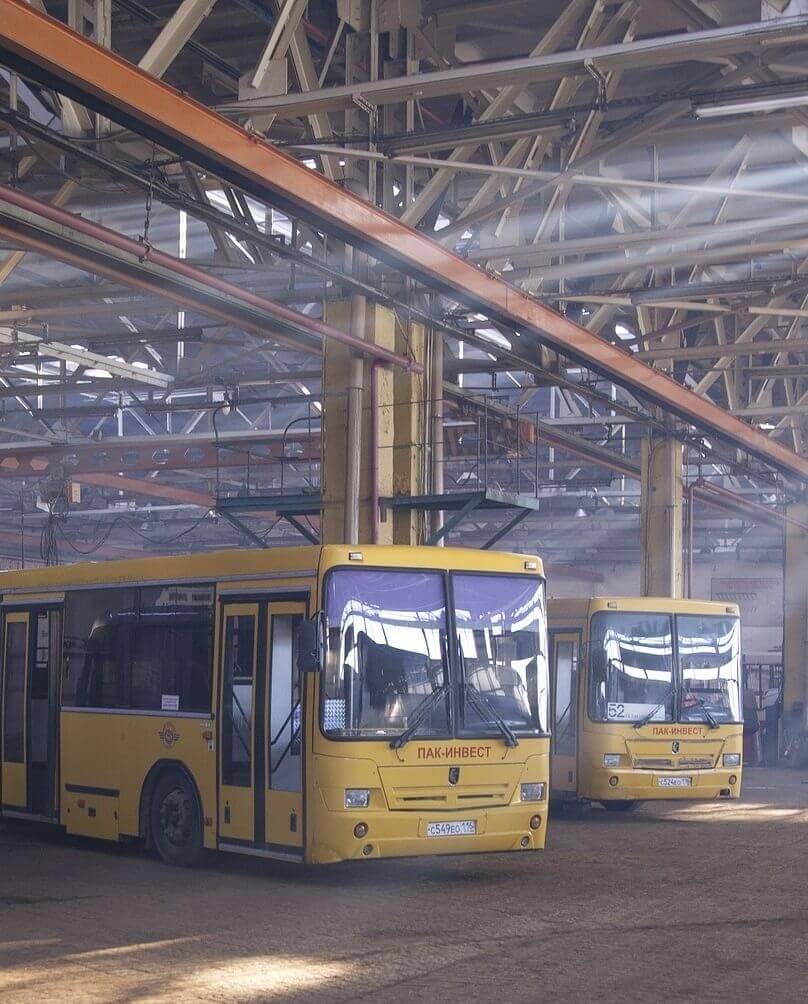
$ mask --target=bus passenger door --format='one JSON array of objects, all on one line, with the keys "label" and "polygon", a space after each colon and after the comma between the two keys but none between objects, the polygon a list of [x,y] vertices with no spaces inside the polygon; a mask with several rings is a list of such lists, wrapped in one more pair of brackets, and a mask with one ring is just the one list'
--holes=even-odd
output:
[{"label": "bus passenger door", "polygon": [[552,632],[553,700],[553,746],[551,790],[575,792],[577,787],[577,749],[578,727],[577,719],[578,667],[580,644],[580,632]]},{"label": "bus passenger door", "polygon": [[220,638],[221,694],[219,721],[220,777],[219,810],[219,835],[224,841],[253,845],[255,830],[254,797],[255,787],[255,756],[256,752],[255,721],[256,669],[259,664],[259,608],[257,603],[233,603],[222,606]]},{"label": "bus passenger door", "polygon": [[268,687],[266,717],[267,776],[265,810],[265,840],[269,849],[289,851],[297,856],[295,849],[303,847],[303,760],[304,738],[302,703],[302,680],[297,665],[297,627],[306,614],[305,603],[275,602],[270,601],[267,608],[268,672]]},{"label": "bus passenger door", "polygon": [[29,640],[29,614],[25,612],[8,612],[4,614],[3,645],[3,719],[2,742],[2,809],[23,812],[28,812],[27,762],[27,671]]},{"label": "bus passenger door", "polygon": [[3,619],[3,656],[2,803],[5,810],[54,820],[58,813],[57,795],[58,743],[59,655],[61,644],[61,610],[54,608],[39,608],[29,611],[7,611]]}]

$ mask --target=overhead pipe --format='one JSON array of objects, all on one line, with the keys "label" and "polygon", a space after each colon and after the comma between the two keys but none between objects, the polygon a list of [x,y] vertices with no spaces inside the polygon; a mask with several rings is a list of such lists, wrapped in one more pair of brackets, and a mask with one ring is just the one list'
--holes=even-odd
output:
[{"label": "overhead pipe", "polygon": [[700,501],[722,508],[734,508],[736,513],[774,525],[790,525],[808,534],[808,525],[774,509],[769,508],[753,500],[743,499],[727,489],[717,485],[699,479],[691,485]]},{"label": "overhead pipe", "polygon": [[412,360],[313,318],[205,272],[160,251],[145,242],[134,240],[102,226],[60,209],[6,186],[0,185],[0,200],[49,220],[57,225],[67,227],[126,253],[136,256],[139,260],[151,262],[184,277],[273,315],[282,323],[306,330],[324,339],[329,338],[372,358],[383,359],[389,364],[411,372],[423,372],[422,365]]}]

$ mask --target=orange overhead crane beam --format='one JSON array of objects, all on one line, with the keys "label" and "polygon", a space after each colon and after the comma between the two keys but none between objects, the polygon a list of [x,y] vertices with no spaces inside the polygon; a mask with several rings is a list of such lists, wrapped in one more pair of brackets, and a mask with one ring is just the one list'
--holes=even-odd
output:
[{"label": "orange overhead crane beam", "polygon": [[630,353],[561,316],[537,300],[467,262],[419,232],[350,193],[278,150],[271,143],[231,122],[116,55],[69,30],[64,24],[34,10],[23,0],[0,0],[0,61],[11,68],[89,106],[193,162],[257,198],[268,201],[357,246],[517,332],[529,332],[548,345],[706,432],[719,436],[782,471],[808,481],[808,460],[640,361]]}]

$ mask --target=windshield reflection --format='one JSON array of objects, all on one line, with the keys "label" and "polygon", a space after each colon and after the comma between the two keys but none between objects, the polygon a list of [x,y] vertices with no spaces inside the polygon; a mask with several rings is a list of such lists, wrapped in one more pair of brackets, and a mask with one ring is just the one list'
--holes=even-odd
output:
[{"label": "windshield reflection", "polygon": [[674,702],[673,677],[673,648],[670,616],[627,612],[599,612],[592,617],[590,633],[591,665],[590,696],[590,715],[596,721],[638,721],[648,716],[651,721],[672,721]]},{"label": "windshield reflection", "polygon": [[[738,618],[709,615],[672,615],[621,611],[595,613],[590,625],[590,661],[589,714],[594,721],[656,721],[707,722],[711,721],[741,722],[740,649],[740,624]],[[675,623],[678,666],[675,674],[673,636]]]},{"label": "windshield reflection", "polygon": [[548,710],[548,672],[546,650],[546,610],[543,580],[529,576],[452,574],[458,654],[449,660],[446,597],[447,580],[444,572],[368,569],[336,569],[327,575],[324,598],[327,629],[326,659],[322,681],[322,730],[329,736],[346,739],[398,737],[412,729],[409,738],[447,737],[453,734],[485,736],[547,733]]},{"label": "windshield reflection", "polygon": [[[335,571],[328,577],[326,591],[327,649],[324,678],[323,731],[342,738],[396,735],[408,727],[412,715],[420,708],[425,697],[446,684],[446,669],[442,640],[447,632],[443,582],[440,573],[362,569]],[[448,735],[448,695],[443,695],[419,727],[419,735]]]},{"label": "windshield reflection", "polygon": [[481,696],[482,701],[466,700],[466,690],[459,691],[463,726],[471,732],[492,731],[498,727],[492,721],[497,715],[513,732],[547,732],[548,689],[546,649],[544,643],[546,619],[543,582],[509,576],[454,574],[453,579],[456,623],[461,657],[461,672],[464,683]]},{"label": "windshield reflection", "polygon": [[705,711],[719,721],[742,722],[740,675],[740,626],[738,618],[707,616],[678,616],[677,621],[678,644],[682,676],[682,689],[680,719],[684,721],[704,720]]}]

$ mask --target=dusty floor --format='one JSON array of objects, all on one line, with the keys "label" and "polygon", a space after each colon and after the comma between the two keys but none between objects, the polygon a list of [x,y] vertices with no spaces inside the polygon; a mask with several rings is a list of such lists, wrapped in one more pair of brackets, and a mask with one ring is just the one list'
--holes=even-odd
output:
[{"label": "dusty floor", "polygon": [[741,803],[646,807],[633,816],[619,817],[594,809],[555,819],[546,853],[366,863],[305,872],[249,859],[219,856],[194,872],[170,869],[140,851],[76,841],[18,825],[0,827],[0,999],[12,1001],[430,1001],[618,1001],[660,998],[670,1001],[805,1000],[808,967],[808,774],[748,769]]}]

